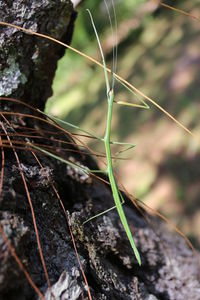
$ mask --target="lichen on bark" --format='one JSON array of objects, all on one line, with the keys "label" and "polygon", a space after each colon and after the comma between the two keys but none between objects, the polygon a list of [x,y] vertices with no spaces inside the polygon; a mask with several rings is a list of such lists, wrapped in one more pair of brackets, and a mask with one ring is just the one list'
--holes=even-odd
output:
[{"label": "lichen on bark", "polygon": [[[33,104],[39,108],[43,108],[47,99],[52,94],[51,86],[58,59],[64,51],[62,48],[49,41],[26,34],[14,28],[0,26],[0,62],[1,66],[0,71],[0,96],[6,96],[15,97]],[[29,1],[15,0],[13,1],[1,1],[0,20],[10,23],[57,38],[65,42],[69,42],[71,38],[73,23],[76,14],[73,10],[72,3],[68,0],[63,1],[49,0],[37,0]]]}]

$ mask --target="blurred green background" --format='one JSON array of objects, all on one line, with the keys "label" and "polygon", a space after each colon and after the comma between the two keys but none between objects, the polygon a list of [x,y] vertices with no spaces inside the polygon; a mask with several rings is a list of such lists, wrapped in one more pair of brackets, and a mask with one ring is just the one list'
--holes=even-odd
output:
[{"label": "blurred green background", "polygon": [[[117,73],[148,95],[161,105],[181,122],[199,136],[200,124],[199,118],[200,106],[199,98],[200,92],[200,22],[191,18],[157,5],[156,1],[126,0],[115,0],[118,24],[118,52]],[[196,246],[200,246],[200,156],[198,143],[156,108],[151,105],[151,110],[144,110],[116,105],[114,109],[112,133],[112,140],[135,143],[136,147],[128,152],[123,153],[120,157],[129,158],[129,160],[115,162],[115,168],[124,186],[137,197],[144,201],[153,208],[162,212],[184,231],[192,240]],[[46,109],[49,113],[75,124],[100,136],[104,134],[107,104],[105,94],[105,86],[103,70],[74,53],[68,50],[65,56],[60,60],[53,86],[54,94],[48,101]],[[108,16],[103,1],[90,0],[82,2],[77,8],[78,12],[72,44],[76,48],[99,60],[101,60],[94,32],[86,8],[90,9],[93,15],[102,44],[108,66],[112,66],[112,47],[113,43]],[[165,3],[173,5],[200,18],[200,0],[182,1],[166,1]],[[123,86],[116,82],[115,88],[116,100],[138,102],[137,98],[126,90]],[[103,151],[103,146],[101,142],[87,139],[89,146],[98,151]],[[114,147],[113,153],[121,149]]]}]

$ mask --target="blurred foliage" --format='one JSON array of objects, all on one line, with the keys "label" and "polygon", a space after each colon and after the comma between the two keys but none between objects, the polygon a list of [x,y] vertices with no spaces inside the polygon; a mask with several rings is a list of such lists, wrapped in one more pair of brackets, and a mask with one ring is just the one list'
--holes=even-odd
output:
[{"label": "blurred foliage", "polygon": [[[200,110],[199,98],[200,58],[199,46],[200,40],[200,23],[191,18],[157,5],[152,1],[114,0],[118,23],[118,35],[119,39],[117,73],[119,74],[156,101],[186,126],[197,133],[200,128],[199,114]],[[133,142],[137,145],[135,149],[122,155],[124,157],[131,157],[129,161],[117,161],[116,165],[123,183],[128,190],[154,208],[159,209],[169,216],[189,234],[197,239],[200,244],[200,212],[198,202],[200,195],[199,174],[200,176],[199,165],[200,155],[198,146],[195,141],[151,104],[151,111],[115,106],[114,110],[112,139],[120,141]],[[47,111],[59,117],[102,136],[105,128],[106,109],[105,84],[103,74],[103,70],[68,50],[65,56],[60,60],[53,86],[54,94],[47,104]],[[73,46],[97,59],[101,60],[96,40],[86,8],[91,10],[101,39],[108,66],[112,66],[112,39],[108,16],[103,1],[86,0],[80,5],[73,38]],[[200,18],[199,1],[167,1],[167,2]],[[139,101],[136,97],[127,92],[122,85],[116,82],[115,89],[116,99],[134,102]],[[103,144],[92,140],[88,143],[93,148],[103,151]],[[113,152],[120,149],[114,147]]]}]

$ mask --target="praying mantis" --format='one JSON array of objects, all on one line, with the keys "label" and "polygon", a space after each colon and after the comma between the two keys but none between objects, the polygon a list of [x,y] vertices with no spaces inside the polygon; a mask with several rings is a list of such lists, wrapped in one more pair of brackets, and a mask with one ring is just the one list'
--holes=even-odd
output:
[{"label": "praying mantis", "polygon": [[[106,128],[104,137],[100,138],[95,136],[94,137],[99,139],[104,142],[106,157],[106,162],[107,166],[105,171],[103,173],[107,175],[109,179],[110,186],[112,191],[113,198],[116,205],[107,211],[109,211],[114,208],[116,208],[121,221],[137,261],[140,266],[141,264],[141,258],[132,235],[131,231],[124,212],[122,205],[124,201],[123,197],[120,191],[116,181],[113,169],[111,150],[111,143],[127,145],[131,148],[135,145],[134,144],[111,142],[111,130],[112,116],[114,100],[114,84],[110,85],[108,77],[108,73],[102,47],[99,38],[94,22],[91,12],[87,10],[89,14],[91,21],[96,37],[101,55],[104,71],[104,75],[106,84],[107,106],[108,104],[107,115]],[[120,104],[125,105],[135,106],[148,109],[149,107],[144,101],[143,105],[139,105],[135,104],[120,102]],[[101,170],[90,170],[81,168],[83,172],[102,172]],[[32,145],[32,147],[50,155],[50,153]],[[84,222],[85,223],[96,217],[101,215],[106,212],[103,212],[91,218]],[[62,122],[72,127],[76,127],[74,125],[66,122]],[[71,166],[72,166],[72,162],[64,161]],[[55,120],[59,122],[60,120],[51,116]],[[59,157],[52,155],[55,158],[59,159]],[[83,130],[82,130],[84,133],[89,133]],[[110,20],[110,14],[109,17]]]},{"label": "praying mantis", "polygon": [[[88,174],[93,173],[103,173],[108,176],[113,197],[115,204],[115,206],[106,211],[110,211],[111,209],[116,208],[125,231],[128,239],[133,250],[133,252],[139,265],[141,265],[141,259],[140,254],[137,248],[123,209],[124,200],[116,181],[115,175],[114,175],[111,151],[110,144],[119,144],[129,146],[128,150],[129,149],[135,146],[132,144],[116,142],[111,141],[111,128],[112,118],[113,106],[115,102],[114,87],[113,83],[110,85],[108,77],[109,77],[108,71],[105,60],[102,47],[99,38],[92,16],[89,10],[88,11],[96,37],[101,55],[103,66],[106,85],[106,89],[107,103],[108,106],[107,111],[107,117],[105,134],[103,138],[101,138],[79,127],[67,122],[61,120],[57,118],[50,115],[45,115],[48,116],[57,122],[62,123],[76,129],[80,130],[89,135],[103,142],[104,144],[106,156],[106,170],[89,170],[86,168],[78,166],[79,169]],[[122,105],[126,105],[146,109],[150,109],[146,102],[141,99],[139,99],[143,104],[135,104],[123,101],[117,101],[118,104]],[[129,87],[127,83],[122,80],[116,74],[112,72],[114,79],[119,80],[120,83],[132,93],[136,93]],[[47,152],[46,150],[40,149],[32,145],[35,148],[41,151],[44,153],[71,165],[71,162],[63,160],[58,157]],[[157,106],[172,119],[188,132],[191,134],[190,131],[181,124],[170,115],[157,105]],[[106,212],[103,212],[97,215],[90,218],[83,223],[84,224],[98,216],[99,216]],[[78,167],[75,164],[74,167]]]},{"label": "praying mantis", "polygon": [[[108,106],[106,128],[104,137],[99,140],[104,142],[106,156],[107,166],[106,171],[102,171],[108,176],[112,192],[113,198],[116,205],[110,209],[116,208],[123,226],[135,256],[139,265],[141,265],[141,258],[138,250],[135,243],[129,226],[123,209],[122,205],[124,201],[122,194],[121,194],[117,185],[113,170],[111,150],[110,145],[112,142],[110,137],[111,133],[112,114],[114,99],[114,89],[110,85],[108,77],[108,73],[106,69],[106,65],[104,55],[95,25],[90,11],[88,10],[98,43],[102,58],[104,69],[104,73],[106,85],[106,90]],[[55,158],[60,160],[60,158],[55,155],[50,154],[48,151],[42,149],[31,144],[32,147]],[[87,173],[94,172],[102,172],[101,170],[90,170],[79,167],[82,171]],[[71,166],[77,167],[70,162],[62,159],[63,161]],[[98,214],[98,215],[88,219],[85,223],[98,216],[103,213]],[[133,144],[119,143],[119,144],[126,144],[133,148]],[[75,127],[73,124],[67,123],[70,127]],[[60,120],[51,116],[55,120],[59,122]],[[147,104],[144,108],[148,108]],[[87,132],[83,130],[84,132],[89,133]],[[67,122],[62,122],[65,123]]]}]

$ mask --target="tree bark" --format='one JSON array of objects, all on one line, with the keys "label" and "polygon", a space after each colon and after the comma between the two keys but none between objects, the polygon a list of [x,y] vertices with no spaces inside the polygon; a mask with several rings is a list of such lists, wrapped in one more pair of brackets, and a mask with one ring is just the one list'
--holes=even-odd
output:
[{"label": "tree bark", "polygon": [[[64,48],[43,38],[29,35],[15,29],[7,27],[0,27],[0,39],[1,43],[0,56],[1,65],[0,74],[1,79],[0,84],[0,97],[1,95],[19,98],[26,102],[34,105],[43,110],[46,101],[52,92],[51,87],[52,81],[56,68],[58,59],[64,52]],[[0,16],[1,21],[9,22],[22,27],[58,38],[64,42],[68,43],[71,39],[73,28],[73,23],[76,15],[73,9],[72,3],[68,0],[61,1],[61,0],[56,1],[44,0],[36,1],[28,0],[24,1],[16,0],[12,1],[2,1],[1,5]]]},{"label": "tree bark", "polygon": [[[80,257],[90,288],[93,300],[105,299],[148,300],[183,300],[187,299],[200,300],[199,260],[187,246],[183,238],[172,232],[159,220],[145,213],[145,219],[127,199],[124,209],[142,258],[142,267],[138,266],[116,211],[112,211],[83,225],[83,221],[96,214],[113,206],[113,200],[109,185],[92,177],[86,176],[78,170],[47,156],[35,152],[43,166],[42,169],[29,149],[16,150],[20,163],[20,168],[12,149],[4,148],[5,162],[3,187],[0,200],[0,223],[19,257],[35,283],[47,299],[53,299],[47,285],[38,250],[31,212],[20,169],[24,175],[32,201],[42,248],[55,299],[88,299],[88,295],[75,253],[64,214],[51,184],[56,187],[68,214]],[[57,61],[64,51],[57,45],[50,42],[8,27],[0,27],[0,49],[0,95],[14,97],[43,110],[47,98],[51,95],[51,84],[55,72]],[[37,0],[30,1],[14,0],[1,3],[0,19],[27,28],[48,34],[66,42],[71,40],[75,15],[71,3],[67,0],[63,1]],[[7,116],[6,112],[19,112],[41,117],[39,113],[24,104],[1,100],[1,111],[5,111],[4,118],[1,114],[1,131],[2,139],[9,135],[12,142],[16,133],[18,142],[38,143],[36,136],[24,139],[19,134],[35,132],[42,138],[43,145],[60,149],[60,142],[55,137],[62,133],[62,139],[67,143],[72,141],[71,137],[54,126],[37,119],[15,115]],[[38,298],[11,254],[4,238],[0,236],[0,300],[33,299]],[[69,153],[60,151],[59,154],[74,161],[78,164],[88,165],[92,169],[96,168],[96,163],[86,155],[76,153],[78,146],[69,144]],[[150,220],[151,226],[146,222],[146,218]],[[47,137],[55,138],[50,141]]]}]

